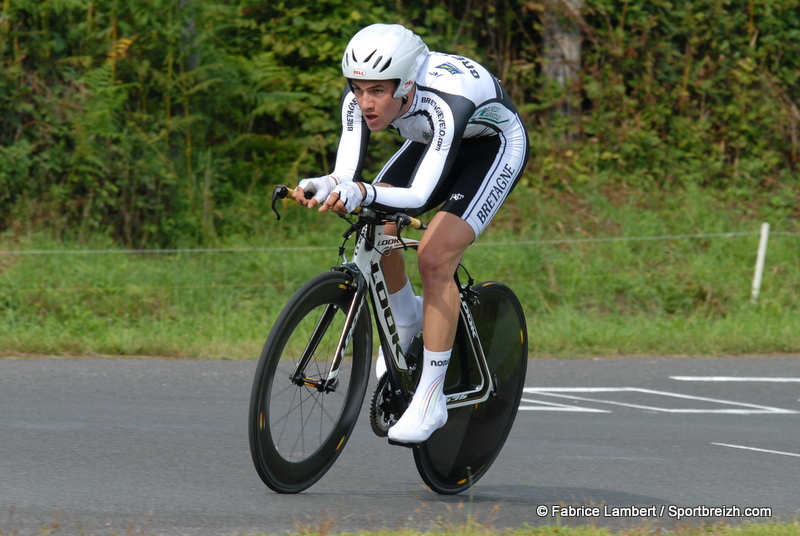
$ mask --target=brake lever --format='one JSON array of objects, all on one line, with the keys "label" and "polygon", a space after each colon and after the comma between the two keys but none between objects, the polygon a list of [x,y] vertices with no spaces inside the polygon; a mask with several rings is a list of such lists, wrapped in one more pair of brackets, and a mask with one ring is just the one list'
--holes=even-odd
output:
[{"label": "brake lever", "polygon": [[272,198],[272,202],[271,206],[277,217],[277,220],[280,220],[281,218],[277,208],[277,204],[278,200],[284,199],[290,194],[290,190],[287,186],[283,185],[279,185],[274,188]]},{"label": "brake lever", "polygon": [[399,213],[394,215],[394,217],[391,221],[395,222],[397,226],[398,233],[403,229],[407,227],[421,231],[425,231],[428,227],[426,223],[416,218],[404,213]]},{"label": "brake lever", "polygon": [[[289,196],[289,194],[293,194],[295,190],[288,187],[284,185],[279,185],[274,188],[272,198],[272,202],[271,206],[277,217],[277,221],[278,220],[282,219],[277,209],[277,204],[278,200],[282,200]],[[307,199],[311,199],[313,196],[313,192],[305,191],[303,196]]]}]

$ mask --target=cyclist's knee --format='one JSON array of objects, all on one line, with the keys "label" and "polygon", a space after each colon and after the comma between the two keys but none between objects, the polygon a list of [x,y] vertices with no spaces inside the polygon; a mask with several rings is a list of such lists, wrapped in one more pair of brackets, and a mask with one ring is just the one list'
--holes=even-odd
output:
[{"label": "cyclist's knee", "polygon": [[428,248],[419,253],[418,263],[419,274],[423,284],[427,284],[448,283],[453,280],[453,275],[458,264],[458,258],[454,263],[451,256],[445,255],[439,250],[435,248]]},{"label": "cyclist's knee", "polygon": [[418,251],[418,259],[420,275],[423,281],[452,283],[454,273],[465,251],[474,238],[474,234],[471,227],[460,218],[451,214],[440,212],[434,218],[424,236]]}]

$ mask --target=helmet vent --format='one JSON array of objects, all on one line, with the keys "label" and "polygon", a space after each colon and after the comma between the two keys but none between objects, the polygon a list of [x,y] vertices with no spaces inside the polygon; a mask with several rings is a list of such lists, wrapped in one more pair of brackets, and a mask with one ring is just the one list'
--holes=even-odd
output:
[{"label": "helmet vent", "polygon": [[407,95],[413,87],[419,71],[429,53],[429,49],[418,35],[398,24],[372,24],[362,29],[352,37],[346,48],[342,60],[342,74],[346,79],[375,80],[391,80],[396,82],[393,97],[400,98]]}]

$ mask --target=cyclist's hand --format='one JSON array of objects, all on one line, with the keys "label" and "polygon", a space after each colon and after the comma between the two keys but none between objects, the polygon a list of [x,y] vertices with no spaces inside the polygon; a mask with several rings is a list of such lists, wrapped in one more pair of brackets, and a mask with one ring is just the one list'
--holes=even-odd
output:
[{"label": "cyclist's hand", "polygon": [[[322,176],[324,177],[309,178],[300,181],[292,196],[297,202],[310,208],[322,203],[329,197],[334,188],[338,184],[338,180],[332,176]],[[306,198],[306,194],[311,194],[311,198]]]},{"label": "cyclist's hand", "polygon": [[347,214],[353,212],[364,200],[366,191],[360,182],[343,182],[335,187],[330,195],[320,208],[321,212],[329,210],[339,214]]}]

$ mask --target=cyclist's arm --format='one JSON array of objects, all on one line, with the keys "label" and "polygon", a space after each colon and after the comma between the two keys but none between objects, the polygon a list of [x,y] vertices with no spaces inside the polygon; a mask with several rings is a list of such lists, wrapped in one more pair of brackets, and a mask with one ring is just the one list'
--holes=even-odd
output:
[{"label": "cyclist's arm", "polygon": [[357,104],[355,97],[348,84],[345,88],[342,98],[341,113],[342,131],[337,152],[336,163],[334,170],[331,174],[340,182],[351,181],[355,180],[360,181],[370,136],[370,131],[363,120],[361,111]]},{"label": "cyclist's arm", "polygon": [[415,170],[409,170],[413,175],[407,188],[374,189],[374,199],[370,205],[379,210],[402,210],[412,214],[417,213],[428,201],[442,181],[449,173],[457,156],[461,141],[468,122],[475,110],[475,104],[470,100],[463,97],[441,93],[436,94],[430,93],[436,98],[428,99],[430,103],[427,112],[432,118],[434,125],[434,135]]},{"label": "cyclist's arm", "polygon": [[[345,182],[360,181],[370,135],[370,131],[366,126],[354,95],[347,84],[342,94],[341,109],[342,132],[339,142],[335,170],[328,175],[311,179],[315,181],[324,181],[319,185],[325,188],[321,191],[330,192],[337,185]],[[309,208],[322,204],[319,194],[312,197],[303,190],[302,184],[292,193],[292,197],[299,203]],[[320,211],[328,210],[320,205]]]}]

